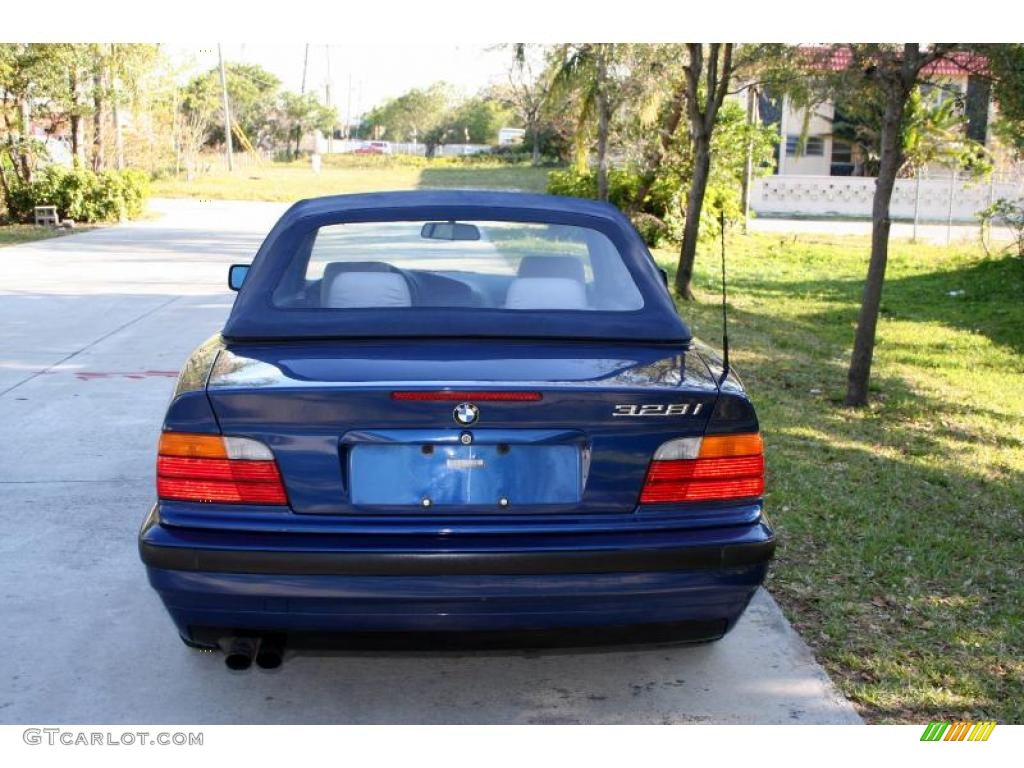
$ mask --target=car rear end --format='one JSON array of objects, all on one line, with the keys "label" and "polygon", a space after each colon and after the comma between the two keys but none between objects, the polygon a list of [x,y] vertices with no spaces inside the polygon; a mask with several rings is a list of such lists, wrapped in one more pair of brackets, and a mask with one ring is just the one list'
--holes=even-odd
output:
[{"label": "car rear end", "polygon": [[[629,638],[646,628],[692,639],[717,639],[733,625],[764,578],[775,540],[763,513],[764,450],[754,409],[734,373],[725,375],[711,351],[668,325],[679,322],[650,259],[618,274],[603,300],[599,259],[580,268],[563,257],[501,257],[501,270],[489,267],[495,248],[566,248],[576,235],[562,222],[544,236],[453,222],[454,216],[422,225],[427,247],[474,248],[459,255],[477,271],[452,270],[444,254],[402,246],[411,263],[386,261],[371,246],[400,240],[360,234],[359,257],[345,262],[342,248],[332,239],[326,265],[289,283],[282,266],[262,288],[248,278],[225,331],[199,348],[184,369],[165,419],[157,457],[157,501],[142,526],[139,545],[150,578],[185,641],[196,644],[301,633],[607,630]],[[394,311],[335,311],[328,331],[316,302],[399,302]],[[277,334],[266,316],[275,312],[299,329]],[[529,302],[587,301],[569,311]],[[447,302],[475,302],[457,307],[436,306],[439,291]],[[637,280],[634,301],[621,275]],[[419,209],[400,214],[418,220],[426,214]]]},{"label": "car rear end", "polygon": [[[775,543],[762,511],[764,476],[762,444],[752,407],[741,391],[721,392],[703,359],[693,350],[671,355],[660,349],[558,349],[547,380],[436,387],[396,378],[386,386],[336,379],[339,374],[389,362],[410,377],[435,368],[483,371],[539,365],[520,344],[503,350],[501,367],[477,345],[421,345],[386,358],[387,346],[221,348],[218,341],[208,346],[209,374],[203,387],[178,393],[168,413],[157,459],[158,501],[144,524],[139,545],[151,579],[184,637],[200,642],[230,635],[276,631],[381,631],[530,629],[675,624],[687,635],[719,637],[735,622],[763,578]],[[460,425],[455,411],[462,403],[476,406],[476,420]],[[654,376],[668,377],[673,386],[653,386]],[[572,369],[585,381],[567,381]]]}]

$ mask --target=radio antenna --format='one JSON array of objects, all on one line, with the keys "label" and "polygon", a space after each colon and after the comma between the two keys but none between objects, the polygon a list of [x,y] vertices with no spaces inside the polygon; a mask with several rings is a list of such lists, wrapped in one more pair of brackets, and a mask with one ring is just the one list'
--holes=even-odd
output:
[{"label": "radio antenna", "polygon": [[724,383],[730,373],[728,327],[727,299],[726,260],[726,243],[725,239],[726,229],[726,220],[724,206],[719,211],[721,255],[721,279],[722,301],[722,336],[723,370],[718,383],[719,387]]}]

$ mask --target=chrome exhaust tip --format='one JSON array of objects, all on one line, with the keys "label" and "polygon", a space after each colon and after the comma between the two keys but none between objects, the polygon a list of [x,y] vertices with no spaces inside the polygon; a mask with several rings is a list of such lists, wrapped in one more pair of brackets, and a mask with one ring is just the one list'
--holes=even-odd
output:
[{"label": "chrome exhaust tip", "polygon": [[283,662],[285,646],[284,637],[280,635],[273,634],[264,636],[261,640],[255,658],[256,665],[260,668],[266,670],[270,670],[279,668]]},{"label": "chrome exhaust tip", "polygon": [[231,671],[243,671],[249,669],[257,652],[259,642],[258,638],[246,637],[236,637],[231,639],[225,658],[225,664]]}]

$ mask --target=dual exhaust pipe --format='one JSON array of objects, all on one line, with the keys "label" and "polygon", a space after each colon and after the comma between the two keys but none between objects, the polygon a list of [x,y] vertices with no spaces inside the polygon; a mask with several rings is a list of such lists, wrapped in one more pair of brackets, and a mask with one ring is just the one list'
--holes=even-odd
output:
[{"label": "dual exhaust pipe", "polygon": [[231,638],[227,641],[225,653],[225,664],[231,671],[243,671],[249,669],[254,661],[259,668],[266,670],[278,669],[283,662],[285,646],[284,636],[275,634],[268,634],[261,636],[240,636]]}]

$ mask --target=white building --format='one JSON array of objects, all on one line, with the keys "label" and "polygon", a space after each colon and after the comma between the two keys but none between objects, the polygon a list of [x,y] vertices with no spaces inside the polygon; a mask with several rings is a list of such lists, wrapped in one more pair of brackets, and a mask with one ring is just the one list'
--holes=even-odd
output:
[{"label": "white building", "polygon": [[506,146],[520,144],[524,141],[526,132],[525,129],[508,127],[504,127],[499,130],[498,137],[498,146]]},{"label": "white building", "polygon": [[[828,102],[807,109],[794,106],[788,97],[773,99],[767,94],[758,94],[758,113],[762,124],[777,125],[780,137],[774,174],[756,181],[751,188],[751,209],[761,215],[869,217],[875,185],[861,147],[836,135],[835,127],[843,122],[842,106]],[[976,221],[976,213],[1000,197],[1016,197],[1024,194],[1022,179],[1004,171],[985,181],[957,177],[951,168],[935,163],[921,171],[918,178],[898,179],[890,212],[897,218],[942,221]],[[930,81],[924,89],[928,98],[940,101],[954,97],[966,104],[966,136],[992,147],[990,124],[993,113],[988,82],[971,74],[986,66],[986,62],[967,53],[933,63],[922,72]],[[837,49],[821,62],[822,69],[843,70],[849,66],[849,50]]]}]

